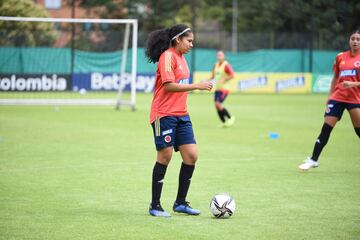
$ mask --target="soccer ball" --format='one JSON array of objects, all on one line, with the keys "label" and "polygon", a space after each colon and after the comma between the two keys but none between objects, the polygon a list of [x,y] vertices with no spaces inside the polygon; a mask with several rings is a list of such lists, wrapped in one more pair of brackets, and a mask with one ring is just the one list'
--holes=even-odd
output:
[{"label": "soccer ball", "polygon": [[233,214],[235,211],[235,200],[227,194],[223,193],[222,194],[218,194],[213,197],[210,204],[210,210],[213,215],[217,218],[228,218],[233,215]]},{"label": "soccer ball", "polygon": [[79,90],[79,92],[81,95],[85,95],[86,93],[86,89],[82,88]]}]

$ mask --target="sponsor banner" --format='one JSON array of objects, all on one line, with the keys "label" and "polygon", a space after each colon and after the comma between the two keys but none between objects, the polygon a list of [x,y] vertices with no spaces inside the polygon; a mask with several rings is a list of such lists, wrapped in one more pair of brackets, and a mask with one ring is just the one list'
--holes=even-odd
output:
[{"label": "sponsor banner", "polygon": [[71,90],[71,80],[70,75],[58,74],[0,74],[0,91],[62,91]]},{"label": "sponsor banner", "polygon": [[331,83],[333,76],[332,74],[313,74],[313,81],[312,92],[317,93],[328,93],[330,89]]},{"label": "sponsor banner", "polygon": [[[131,75],[128,73],[124,74],[124,76],[120,76],[120,74],[116,73],[105,73],[93,72],[95,73],[90,73],[72,74],[72,90],[75,91],[82,89],[93,91],[116,91],[120,88],[124,91],[130,91],[131,87]],[[155,74],[142,73],[138,73],[136,77],[136,87],[137,91],[146,92],[152,92],[154,88],[155,80]]]},{"label": "sponsor banner", "polygon": [[235,91],[241,92],[258,93],[268,93],[273,92],[273,85],[270,80],[270,78],[267,74],[263,73],[235,73],[235,77],[231,81],[233,86],[232,90]]},{"label": "sponsor banner", "polygon": [[[312,74],[308,73],[260,73],[235,73],[235,77],[231,80],[230,85],[232,92],[263,93],[310,93],[311,89]],[[196,72],[194,75],[194,82],[199,82],[203,81],[207,79],[211,76],[211,72]]]},{"label": "sponsor banner", "polygon": [[274,82],[275,88],[275,92],[278,93],[309,93],[311,92],[311,88],[312,74],[308,73],[277,73],[275,74],[271,74],[270,77],[273,82]]}]

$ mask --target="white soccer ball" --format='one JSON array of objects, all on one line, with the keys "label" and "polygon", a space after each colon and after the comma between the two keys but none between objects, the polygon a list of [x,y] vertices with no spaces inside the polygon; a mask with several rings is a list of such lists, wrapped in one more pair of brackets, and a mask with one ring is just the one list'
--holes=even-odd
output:
[{"label": "white soccer ball", "polygon": [[225,193],[221,193],[223,194],[218,194],[213,197],[210,204],[210,210],[213,215],[217,218],[228,218],[234,214],[236,208],[235,201],[232,197]]},{"label": "white soccer ball", "polygon": [[79,92],[81,95],[85,95],[86,93],[86,89],[82,88],[79,90]]}]

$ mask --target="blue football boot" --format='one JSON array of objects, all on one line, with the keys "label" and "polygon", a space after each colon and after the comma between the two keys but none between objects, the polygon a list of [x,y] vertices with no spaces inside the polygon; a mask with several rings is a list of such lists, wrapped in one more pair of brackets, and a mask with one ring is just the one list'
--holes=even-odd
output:
[{"label": "blue football boot", "polygon": [[173,206],[173,211],[179,213],[184,213],[190,215],[198,215],[200,214],[200,210],[195,209],[190,206],[189,203],[189,202],[182,203],[180,204],[175,202]]},{"label": "blue football boot", "polygon": [[160,204],[156,204],[154,207],[151,203],[149,209],[149,213],[151,216],[160,217],[171,217],[171,215],[164,210],[161,206]]}]

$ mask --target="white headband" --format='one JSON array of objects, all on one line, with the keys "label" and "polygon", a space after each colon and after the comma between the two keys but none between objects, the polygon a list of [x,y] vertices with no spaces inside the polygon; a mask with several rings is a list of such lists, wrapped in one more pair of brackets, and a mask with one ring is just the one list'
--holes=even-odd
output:
[{"label": "white headband", "polygon": [[186,32],[190,30],[190,28],[186,28],[186,29],[174,36],[171,40],[172,41]]}]

